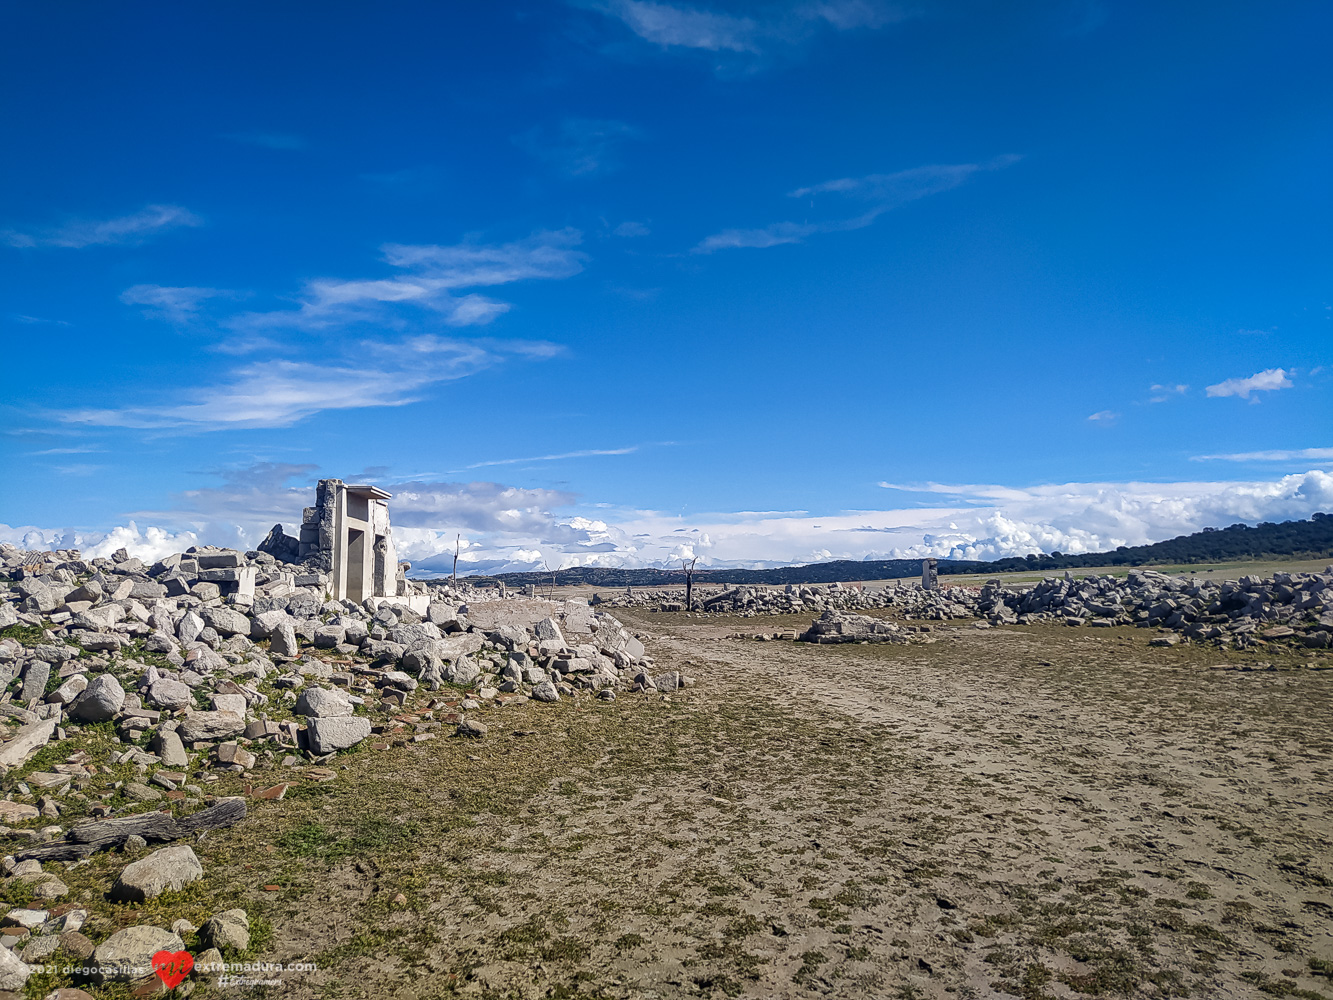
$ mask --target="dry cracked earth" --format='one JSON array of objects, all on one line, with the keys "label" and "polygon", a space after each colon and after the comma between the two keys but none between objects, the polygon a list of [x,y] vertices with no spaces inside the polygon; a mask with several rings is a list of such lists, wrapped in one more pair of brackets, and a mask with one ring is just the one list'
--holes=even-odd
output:
[{"label": "dry cracked earth", "polygon": [[[255,994],[298,998],[553,997],[1255,997],[1333,997],[1333,669],[1308,654],[1229,654],[1200,649],[1150,649],[1139,630],[936,626],[930,644],[823,646],[723,638],[729,631],[786,624],[647,614],[628,623],[650,633],[659,670],[678,666],[699,683],[677,694],[490,710],[484,741],[443,740],[343,756],[335,780],[297,785],[283,801],[256,803],[245,825],[210,839],[209,890],[260,915],[262,959],[319,964]],[[238,995],[204,981],[195,996]]]}]

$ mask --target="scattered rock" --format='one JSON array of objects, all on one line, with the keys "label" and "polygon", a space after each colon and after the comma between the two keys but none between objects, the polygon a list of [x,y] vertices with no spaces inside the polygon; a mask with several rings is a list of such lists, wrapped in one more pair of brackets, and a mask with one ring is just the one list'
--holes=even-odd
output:
[{"label": "scattered rock", "polygon": [[157,896],[167,889],[178,890],[203,876],[203,869],[192,849],[185,845],[175,845],[160,849],[126,867],[112,888],[111,897],[116,900],[143,902]]},{"label": "scattered rock", "polygon": [[93,964],[98,970],[94,978],[101,982],[139,979],[152,975],[151,961],[154,954],[163,950],[172,952],[184,950],[184,943],[178,935],[162,928],[150,925],[138,925],[117,931],[95,948],[93,955]]}]

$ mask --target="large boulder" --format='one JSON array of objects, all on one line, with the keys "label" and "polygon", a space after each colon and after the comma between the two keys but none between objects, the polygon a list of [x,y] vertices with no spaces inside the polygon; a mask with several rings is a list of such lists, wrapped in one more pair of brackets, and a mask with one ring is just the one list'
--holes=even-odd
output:
[{"label": "large boulder", "polygon": [[107,721],[114,718],[124,705],[125,693],[118,680],[110,674],[102,674],[93,679],[88,685],[76,698],[69,708],[70,716],[78,720],[93,723]]},{"label": "large boulder", "polygon": [[117,980],[136,980],[153,975],[152,956],[160,951],[174,952],[184,950],[184,942],[178,935],[165,929],[149,925],[138,925],[118,931],[101,943],[94,951],[91,965],[97,969],[96,978],[103,982]]},{"label": "large boulder", "polygon": [[192,849],[186,845],[172,845],[158,850],[126,867],[113,886],[111,892],[112,900],[142,902],[156,897],[168,889],[178,890],[203,876],[203,868]]},{"label": "large boulder", "polygon": [[181,681],[165,677],[156,679],[150,686],[147,693],[147,699],[149,703],[158,707],[172,711],[176,711],[185,708],[193,703],[193,697],[190,687]]},{"label": "large boulder", "polygon": [[195,742],[205,740],[225,739],[241,734],[245,728],[245,721],[243,716],[227,711],[203,711],[191,713],[183,719],[177,729],[180,739]]},{"label": "large boulder", "polygon": [[224,607],[206,609],[204,617],[207,623],[221,636],[244,635],[248,636],[251,630],[251,622],[247,616],[233,609]]},{"label": "large boulder", "polygon": [[353,746],[370,735],[371,729],[370,719],[350,715],[350,717],[311,718],[306,731],[308,748],[317,755],[322,755]]},{"label": "large boulder", "polygon": [[354,707],[341,692],[314,686],[304,689],[294,708],[295,713],[312,718],[326,718],[352,716]]}]

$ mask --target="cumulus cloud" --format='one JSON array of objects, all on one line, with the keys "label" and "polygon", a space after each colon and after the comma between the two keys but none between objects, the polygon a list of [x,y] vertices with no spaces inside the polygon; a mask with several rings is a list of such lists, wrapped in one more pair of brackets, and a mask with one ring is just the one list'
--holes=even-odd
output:
[{"label": "cumulus cloud", "polygon": [[[594,517],[582,511],[580,498],[565,491],[524,488],[496,482],[378,481],[395,496],[390,502],[399,556],[413,563],[417,575],[449,573],[456,543],[461,545],[460,572],[499,572],[577,566],[678,567],[681,559],[700,558],[700,566],[767,566],[837,559],[933,557],[983,560],[1041,552],[1087,553],[1154,542],[1211,527],[1306,518],[1316,512],[1333,512],[1333,473],[1314,470],[1269,480],[1156,483],[1067,483],[1021,487],[993,484],[881,484],[887,489],[937,497],[931,505],[814,514],[801,511],[748,511],[682,516],[653,511],[602,507]],[[53,548],[134,543],[159,556],[169,540],[253,547],[275,521],[294,529],[302,508],[313,502],[315,467],[269,462],[226,474],[221,485],[180,494],[174,510],[130,512],[135,523],[105,534],[34,528],[2,528],[0,538],[31,547]]]},{"label": "cumulus cloud", "polygon": [[76,219],[59,226],[42,228],[26,232],[14,230],[0,230],[0,241],[13,247],[26,248],[38,247],[79,248],[101,245],[131,245],[142,243],[152,235],[175,228],[202,225],[201,219],[183,207],[171,205],[149,205],[140,211],[129,215],[100,220]]},{"label": "cumulus cloud", "polygon": [[983,163],[928,165],[888,174],[874,174],[861,177],[840,178],[793,190],[788,197],[810,200],[812,209],[816,208],[816,197],[835,194],[841,203],[848,201],[861,204],[862,209],[852,216],[843,215],[822,221],[778,222],[757,229],[728,229],[706,237],[692,251],[705,254],[725,249],[770,247],[801,242],[812,235],[856,230],[870,225],[883,214],[910,202],[953,189],[963,184],[979,172],[1002,169],[1020,161],[1017,155],[1004,155]]},{"label": "cumulus cloud", "polygon": [[192,532],[173,533],[157,527],[149,527],[141,531],[133,520],[126,525],[117,527],[107,532],[87,532],[65,529],[44,529],[32,527],[12,527],[0,523],[0,542],[8,542],[27,550],[79,549],[84,558],[107,558],[119,549],[125,548],[130,556],[150,563],[200,543]]},{"label": "cumulus cloud", "polygon": [[1265,370],[1244,378],[1231,378],[1217,384],[1206,387],[1206,394],[1210,397],[1225,397],[1234,396],[1244,399],[1250,399],[1252,393],[1285,389],[1294,386],[1289,377],[1293,373],[1281,368]]}]

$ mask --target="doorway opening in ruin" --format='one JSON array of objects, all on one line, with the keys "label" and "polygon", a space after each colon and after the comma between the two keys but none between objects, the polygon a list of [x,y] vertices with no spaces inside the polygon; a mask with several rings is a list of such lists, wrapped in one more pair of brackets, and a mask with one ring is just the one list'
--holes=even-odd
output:
[{"label": "doorway opening in ruin", "polygon": [[365,532],[355,529],[349,529],[348,534],[346,587],[347,598],[358,603],[364,600],[364,586],[366,557],[365,548]]}]

